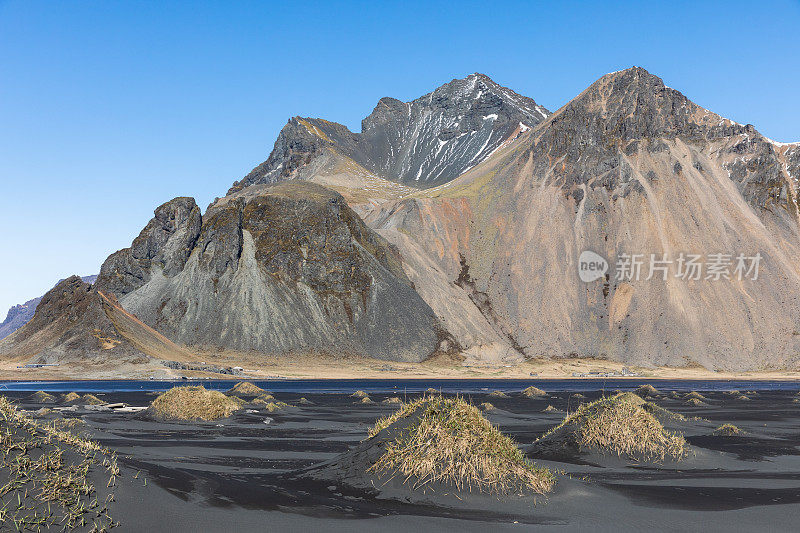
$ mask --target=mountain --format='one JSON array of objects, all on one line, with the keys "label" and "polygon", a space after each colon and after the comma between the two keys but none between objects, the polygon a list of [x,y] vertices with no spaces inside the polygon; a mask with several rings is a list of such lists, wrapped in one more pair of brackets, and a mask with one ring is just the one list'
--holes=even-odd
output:
[{"label": "mountain", "polygon": [[103,264],[96,287],[118,297],[124,308],[172,340],[197,347],[278,354],[311,353],[367,355],[385,360],[420,361],[436,351],[447,337],[429,306],[419,297],[403,271],[397,251],[365,225],[339,194],[307,181],[255,186],[215,202],[202,217],[192,198],[178,198],[157,208],[153,218],[129,248],[116,252]]},{"label": "mountain", "polygon": [[50,364],[60,364],[75,362],[97,365],[112,365],[119,368],[132,364],[134,369],[152,361],[151,357],[166,357],[172,359],[186,360],[192,358],[189,353],[139,321],[123,309],[113,296],[107,295],[77,276],[72,276],[60,282],[42,297],[33,318],[22,327],[0,342],[0,352],[7,359],[21,363]]},{"label": "mountain", "polygon": [[[798,144],[778,144],[764,137],[751,125],[740,125],[701,108],[642,68],[633,68],[604,76],[538,126],[522,134],[472,170],[438,188],[382,203],[365,214],[366,222],[394,244],[415,268],[411,280],[420,285],[423,279],[455,280],[507,345],[528,357],[597,357],[650,365],[701,365],[712,369],[745,370],[797,368],[800,345],[800,252],[797,199]],[[676,277],[678,264],[671,264],[667,279],[618,279],[615,265],[629,253],[677,260],[681,254],[764,256],[758,279],[686,279]],[[440,282],[419,291],[464,346],[469,346],[453,326],[467,310],[445,308],[453,288]],[[601,254],[611,265],[607,275],[591,284],[578,278],[578,258],[585,249]]]},{"label": "mountain", "polygon": [[[39,305],[31,322],[0,343],[0,353],[24,360],[61,360],[75,354],[106,361],[111,351],[124,362],[162,358],[189,361],[192,351],[275,354],[357,355],[395,361],[419,362],[437,353],[460,353],[468,364],[512,364],[528,358],[600,358],[641,365],[693,366],[732,371],[800,368],[800,219],[797,185],[800,174],[800,144],[772,142],[750,125],[738,124],[703,108],[640,67],[605,75],[554,113],[478,74],[455,80],[410,103],[383,98],[357,133],[322,119],[293,118],[282,131],[269,158],[202,213],[192,198],[177,198],[162,205],[132,244],[107,258],[93,287],[71,280]],[[582,278],[588,251],[599,275]],[[697,276],[687,270],[692,263],[705,269]]]},{"label": "mountain", "polygon": [[[38,297],[27,301],[23,304],[19,304],[9,309],[6,319],[0,325],[0,340],[8,336],[26,323],[32,318],[39,303],[43,297]],[[91,284],[96,280],[97,276],[93,275],[80,278],[85,282]]]},{"label": "mountain", "polygon": [[344,172],[388,180],[418,188],[428,188],[450,181],[487,158],[508,139],[541,123],[551,113],[530,98],[525,97],[497,84],[485,75],[474,74],[462,79],[456,79],[411,102],[404,102],[391,98],[382,98],[368,117],[363,120],[361,133],[353,133],[343,125],[320,119],[295,117],[281,130],[270,157],[231,188],[232,193],[251,185],[269,183],[296,178],[307,179]]}]

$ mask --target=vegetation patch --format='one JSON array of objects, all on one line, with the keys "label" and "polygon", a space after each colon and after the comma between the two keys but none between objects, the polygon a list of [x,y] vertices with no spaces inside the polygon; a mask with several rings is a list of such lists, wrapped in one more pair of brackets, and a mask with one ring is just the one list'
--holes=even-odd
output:
[{"label": "vegetation patch", "polygon": [[566,451],[579,452],[591,450],[642,460],[663,460],[667,458],[680,459],[684,457],[686,444],[682,435],[667,431],[654,414],[643,407],[647,403],[639,396],[632,393],[623,393],[610,397],[602,398],[593,402],[581,405],[575,412],[567,416],[561,424],[548,432],[534,443],[533,449],[553,452]]},{"label": "vegetation patch", "polygon": [[489,392],[488,397],[495,398],[508,398],[508,396],[505,392],[501,391],[494,391],[490,393]]},{"label": "vegetation patch", "polygon": [[639,397],[646,398],[650,396],[655,396],[659,394],[659,391],[653,386],[649,384],[644,384],[637,388],[635,392]]},{"label": "vegetation patch", "polygon": [[267,412],[271,413],[288,408],[290,405],[284,402],[278,401],[273,402],[265,403],[264,408]]},{"label": "vegetation patch", "polygon": [[36,403],[51,403],[55,402],[55,397],[52,395],[42,391],[38,391],[31,395],[30,400]]},{"label": "vegetation patch", "polygon": [[395,396],[394,397],[390,397],[383,400],[382,403],[387,404],[400,404],[403,402],[402,401],[399,397]]},{"label": "vegetation patch", "polygon": [[59,398],[59,402],[62,403],[74,403],[79,400],[80,400],[80,395],[74,392],[71,392],[64,394]]},{"label": "vegetation patch", "polygon": [[375,403],[372,399],[367,396],[362,398],[356,403],[367,404],[371,404]]},{"label": "vegetation patch", "polygon": [[488,402],[484,402],[479,405],[480,410],[484,411],[490,411],[495,409],[495,407],[492,403]]},{"label": "vegetation patch", "polygon": [[689,398],[686,402],[687,405],[696,406],[698,407],[707,405],[701,400],[693,397],[694,398]]},{"label": "vegetation patch", "polygon": [[351,395],[351,397],[356,398],[363,398],[368,397],[368,393],[362,390],[358,390]]},{"label": "vegetation patch", "polygon": [[250,382],[242,381],[234,385],[227,393],[229,395],[243,397],[259,397],[267,392],[263,389]]},{"label": "vegetation patch", "polygon": [[311,401],[304,397],[301,397],[298,401],[299,404],[304,405],[314,405],[314,402]]},{"label": "vegetation patch", "polygon": [[696,399],[702,401],[707,400],[707,398],[701,394],[695,391],[692,391],[685,396],[685,399]]},{"label": "vegetation patch", "polygon": [[374,473],[402,476],[405,483],[412,483],[416,489],[434,482],[455,486],[458,491],[474,491],[498,494],[532,492],[542,494],[552,491],[555,481],[551,472],[528,461],[512,440],[498,431],[481,413],[478,409],[461,398],[445,398],[441,396],[428,396],[406,404],[394,414],[378,421],[370,432],[370,439],[386,438],[385,452],[368,470]]},{"label": "vegetation patch", "polygon": [[208,390],[201,386],[188,386],[184,387],[175,387],[160,395],[154,400],[145,412],[149,417],[165,420],[199,420],[204,421],[215,420],[227,417],[242,407],[242,401],[234,397],[229,397],[220,392]]},{"label": "vegetation patch", "polygon": [[545,412],[553,412],[558,410],[553,405],[549,405],[542,411]]},{"label": "vegetation patch", "polygon": [[727,423],[722,425],[715,429],[714,435],[719,436],[736,436],[741,434],[744,432],[739,428],[732,424]]},{"label": "vegetation patch", "polygon": [[[106,531],[117,525],[109,513],[108,503],[113,500],[113,489],[120,473],[115,455],[95,442],[75,435],[53,424],[38,422],[26,416],[5,397],[0,397],[0,463],[0,523],[10,530],[23,531],[37,531],[51,528],[67,531],[79,528],[89,528],[93,531]],[[99,492],[92,480],[102,477],[104,486]]]},{"label": "vegetation patch", "polygon": [[545,391],[534,386],[529,386],[522,391],[521,394],[526,397],[530,398],[537,397],[546,396],[547,394]]},{"label": "vegetation patch", "polygon": [[657,419],[663,423],[665,421],[685,421],[686,417],[680,414],[666,409],[651,402],[645,402],[640,406],[645,410],[654,415]]},{"label": "vegetation patch", "polygon": [[269,394],[263,394],[252,401],[253,404],[258,404],[265,405],[274,401],[275,399],[273,395]]},{"label": "vegetation patch", "polygon": [[103,405],[107,403],[96,396],[91,394],[84,394],[80,399],[80,404],[85,405]]}]

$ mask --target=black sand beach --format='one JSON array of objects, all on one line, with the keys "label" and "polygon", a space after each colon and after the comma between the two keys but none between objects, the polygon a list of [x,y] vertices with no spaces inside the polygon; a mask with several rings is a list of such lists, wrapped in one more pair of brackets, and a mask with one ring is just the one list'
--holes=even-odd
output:
[{"label": "black sand beach", "polygon": [[[261,408],[242,411],[220,422],[156,422],[142,419],[141,414],[94,411],[83,408],[62,412],[62,416],[83,418],[85,434],[118,453],[121,472],[111,510],[119,531],[473,531],[578,530],[605,531],[795,531],[800,517],[800,404],[795,391],[763,391],[742,396],[721,392],[703,392],[703,406],[688,405],[683,393],[672,395],[662,390],[654,403],[691,418],[680,426],[689,445],[689,454],[683,461],[651,465],[603,455],[545,458],[532,454],[529,458],[557,473],[557,488],[546,497],[460,495],[438,488],[414,494],[397,479],[373,488],[355,488],[305,475],[306,469],[336,457],[364,439],[375,420],[393,412],[398,406],[379,403],[389,394],[370,394],[375,404],[363,404],[346,394],[274,393],[276,399],[295,406],[272,414]],[[496,407],[485,416],[524,448],[562,420],[566,412],[600,396],[599,390],[581,398],[565,391],[531,399],[511,392],[508,398],[471,395],[474,404],[489,401]],[[150,393],[98,393],[102,400],[144,407],[155,397]],[[6,394],[24,409],[37,410],[43,405],[29,403],[30,392]],[[724,423],[733,423],[745,432],[734,436],[715,436],[714,429]],[[301,395],[312,403],[299,405]]]}]

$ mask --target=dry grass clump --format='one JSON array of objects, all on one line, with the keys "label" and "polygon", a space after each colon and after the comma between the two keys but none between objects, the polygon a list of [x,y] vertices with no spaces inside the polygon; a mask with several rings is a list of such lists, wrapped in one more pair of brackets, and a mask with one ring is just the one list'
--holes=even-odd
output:
[{"label": "dry grass clump", "polygon": [[62,403],[73,403],[79,400],[80,400],[80,395],[74,392],[71,392],[64,394],[59,398],[59,402]]},{"label": "dry grass clump", "polygon": [[31,395],[30,400],[36,403],[52,403],[56,401],[54,396],[43,391],[38,391]]},{"label": "dry grass clump", "polygon": [[440,392],[436,389],[431,387],[427,389],[426,389],[425,393],[428,394],[435,394],[433,395],[440,394]]},{"label": "dry grass clump", "polygon": [[493,398],[508,398],[508,396],[505,392],[497,390],[488,394],[487,396]]},{"label": "dry grass clump", "polygon": [[650,384],[644,384],[637,388],[635,392],[639,397],[645,398],[649,396],[654,396],[659,394],[658,390]]},{"label": "dry grass clump", "polygon": [[378,421],[369,433],[372,438],[384,430],[392,437],[386,444],[386,451],[368,470],[377,473],[403,476],[405,482],[412,480],[415,488],[434,483],[453,485],[458,491],[466,490],[498,494],[532,492],[543,494],[552,490],[555,480],[551,471],[536,466],[527,460],[511,439],[501,433],[474,407],[461,398],[447,398],[440,396],[428,396],[406,404],[394,414]]},{"label": "dry grass clump", "polygon": [[571,395],[572,398],[583,399],[581,398],[586,398],[586,396],[580,393],[576,393]]},{"label": "dry grass clump", "polygon": [[739,428],[732,424],[727,423],[722,425],[715,429],[714,435],[719,436],[734,436],[742,434],[744,432]]},{"label": "dry grass clump", "polygon": [[263,389],[250,382],[243,381],[235,384],[227,393],[229,395],[247,397],[259,397],[267,392]]},{"label": "dry grass clump", "polygon": [[258,397],[254,399],[251,403],[256,404],[260,404],[265,405],[275,400],[274,396],[270,394],[263,394]]},{"label": "dry grass clump", "polygon": [[645,410],[652,414],[660,421],[668,420],[679,421],[684,421],[686,420],[685,416],[666,409],[651,402],[645,402],[640,406]]},{"label": "dry grass clump", "polygon": [[367,396],[362,398],[357,402],[355,403],[367,404],[371,404],[376,403]]},{"label": "dry grass clump", "polygon": [[520,393],[524,396],[529,398],[542,396],[546,396],[548,394],[544,391],[534,386],[530,386],[526,388]]},{"label": "dry grass clump", "polygon": [[699,407],[700,406],[705,406],[706,404],[702,401],[700,399],[696,398],[692,397],[694,398],[689,398],[686,402],[687,405],[695,406]]},{"label": "dry grass clump", "polygon": [[685,396],[685,399],[696,399],[702,401],[707,400],[707,398],[701,394],[695,391],[692,391]]},{"label": "dry grass clump", "polygon": [[557,410],[553,405],[549,405],[542,411],[545,412],[550,412],[557,411]]},{"label": "dry grass clump", "polygon": [[358,390],[351,395],[351,397],[356,398],[363,398],[368,397],[368,393],[362,390]]},{"label": "dry grass clump", "polygon": [[299,404],[304,405],[314,405],[314,402],[311,401],[304,397],[301,397],[298,401]]},{"label": "dry grass clump", "polygon": [[288,408],[290,405],[284,402],[278,401],[273,402],[265,403],[264,408],[265,410],[270,413]]},{"label": "dry grass clump", "polygon": [[751,399],[751,398],[745,395],[740,395],[736,397],[737,400],[748,401],[752,400]]},{"label": "dry grass clump", "polygon": [[242,406],[242,401],[237,398],[229,397],[220,392],[208,390],[201,386],[187,386],[185,387],[175,387],[158,396],[146,411],[149,416],[165,420],[215,420],[228,417]]},{"label": "dry grass clump", "polygon": [[486,411],[490,411],[495,409],[495,406],[489,402],[484,402],[479,405],[480,410],[486,412]]},{"label": "dry grass clump", "polygon": [[400,404],[403,402],[402,401],[399,397],[395,396],[394,397],[390,397],[383,400],[382,403],[387,404]]},{"label": "dry grass clump", "polygon": [[81,398],[79,403],[83,405],[102,405],[106,403],[102,400],[96,396],[91,394],[84,394]]},{"label": "dry grass clump", "polygon": [[730,395],[737,396],[741,395],[741,391],[737,390],[728,390],[730,391],[725,391],[725,394]]},{"label": "dry grass clump", "polygon": [[667,431],[655,416],[642,407],[646,402],[639,396],[632,393],[623,393],[610,397],[602,398],[593,402],[581,405],[576,412],[567,416],[562,423],[537,440],[537,443],[557,442],[577,446],[578,450],[587,449],[609,451],[615,455],[646,460],[671,458],[680,459],[685,455],[685,441],[682,435]]}]

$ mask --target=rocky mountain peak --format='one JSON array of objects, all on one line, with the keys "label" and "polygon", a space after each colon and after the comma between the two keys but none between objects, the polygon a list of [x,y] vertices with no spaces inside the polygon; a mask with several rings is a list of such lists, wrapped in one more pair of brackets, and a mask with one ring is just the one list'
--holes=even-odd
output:
[{"label": "rocky mountain peak", "polygon": [[289,179],[309,179],[323,164],[315,164],[334,153],[347,158],[379,177],[421,188],[432,187],[452,180],[484,160],[509,138],[538,125],[550,115],[549,111],[534,101],[494,82],[488,76],[476,73],[461,79],[455,79],[427,94],[408,103],[389,97],[381,98],[371,113],[362,122],[362,132],[352,133],[345,126],[320,119],[293,119],[283,128],[268,159],[231,188],[230,194],[254,184],[272,183]]}]

